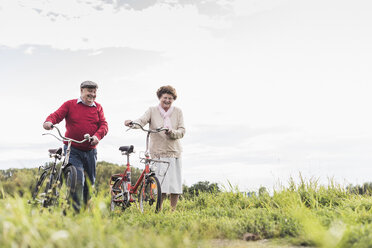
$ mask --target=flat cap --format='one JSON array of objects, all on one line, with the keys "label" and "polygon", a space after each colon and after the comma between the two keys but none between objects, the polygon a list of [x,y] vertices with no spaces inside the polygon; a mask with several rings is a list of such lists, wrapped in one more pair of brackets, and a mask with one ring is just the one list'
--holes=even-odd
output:
[{"label": "flat cap", "polygon": [[96,83],[92,81],[85,81],[81,83],[80,88],[98,88],[98,87],[97,83]]}]

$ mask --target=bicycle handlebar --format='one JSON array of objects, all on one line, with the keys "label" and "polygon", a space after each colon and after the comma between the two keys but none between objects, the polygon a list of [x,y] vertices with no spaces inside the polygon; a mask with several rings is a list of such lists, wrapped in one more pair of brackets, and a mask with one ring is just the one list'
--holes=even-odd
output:
[{"label": "bicycle handlebar", "polygon": [[157,128],[154,130],[146,129],[140,124],[135,122],[131,122],[130,125],[131,125],[127,131],[133,128],[134,125],[136,125],[140,127],[143,131],[150,133],[158,133],[162,131],[169,131],[169,129],[167,128],[161,127]]},{"label": "bicycle handlebar", "polygon": [[71,141],[77,143],[82,143],[86,141],[88,141],[92,138],[91,137],[89,134],[85,134],[84,137],[84,139],[80,141],[75,140],[70,138],[64,137],[61,133],[58,127],[54,125],[52,125],[52,128],[56,128],[56,131],[57,129],[59,135],[62,139],[59,138],[55,135],[51,133],[45,133],[41,135],[51,135],[60,141],[67,141],[67,142]]}]

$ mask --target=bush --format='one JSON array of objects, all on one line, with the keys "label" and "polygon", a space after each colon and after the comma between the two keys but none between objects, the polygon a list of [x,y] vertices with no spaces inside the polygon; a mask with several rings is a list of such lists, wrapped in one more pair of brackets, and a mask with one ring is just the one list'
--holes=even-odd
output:
[{"label": "bush", "polygon": [[211,183],[208,181],[201,181],[197,183],[192,185],[193,186],[188,187],[185,185],[183,185],[183,191],[184,197],[191,197],[198,196],[201,192],[212,193],[217,193],[221,191],[217,183]]}]

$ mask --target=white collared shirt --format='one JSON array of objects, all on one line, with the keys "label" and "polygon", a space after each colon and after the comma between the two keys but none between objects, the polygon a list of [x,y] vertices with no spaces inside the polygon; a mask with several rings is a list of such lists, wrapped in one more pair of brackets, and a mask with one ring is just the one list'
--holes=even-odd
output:
[{"label": "white collared shirt", "polygon": [[77,104],[81,102],[82,103],[87,106],[94,107],[96,107],[96,105],[94,101],[91,105],[89,105],[85,103],[84,102],[81,98],[80,96],[77,101]]}]

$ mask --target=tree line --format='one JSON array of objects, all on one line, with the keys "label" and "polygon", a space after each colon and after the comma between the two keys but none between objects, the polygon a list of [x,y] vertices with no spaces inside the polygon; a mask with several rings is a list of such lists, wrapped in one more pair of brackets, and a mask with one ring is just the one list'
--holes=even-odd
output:
[{"label": "tree line", "polygon": [[[32,168],[28,169],[24,168],[25,169],[14,169],[0,170],[0,198],[3,198],[5,194],[11,196],[18,195],[23,196],[26,192],[31,192],[35,186],[39,173],[38,168]],[[109,182],[111,175],[122,173],[126,167],[103,161],[97,162],[97,170],[95,186],[95,193],[104,192],[109,192]],[[219,193],[221,190],[217,183],[211,183],[208,181],[201,181],[189,186],[183,184],[183,197],[187,198],[189,197],[198,196],[200,192]],[[352,194],[367,195],[372,195],[372,182],[371,182],[360,185],[353,185],[351,184],[346,187],[346,191]],[[132,182],[136,182],[142,173],[141,169],[135,167],[131,167],[131,172]],[[261,195],[268,191],[262,186],[257,195]],[[246,196],[251,196],[256,195],[256,192],[248,192]],[[48,163],[44,164],[48,166]]]}]

